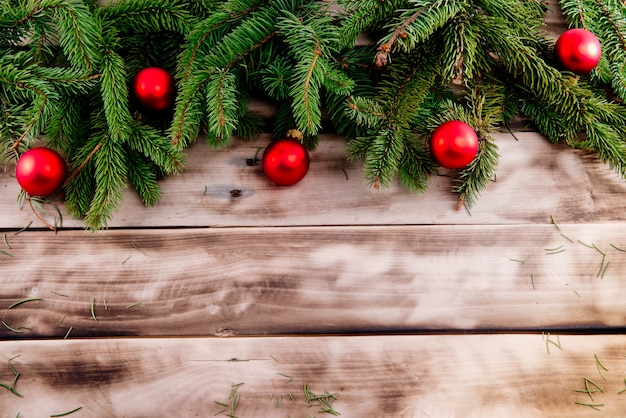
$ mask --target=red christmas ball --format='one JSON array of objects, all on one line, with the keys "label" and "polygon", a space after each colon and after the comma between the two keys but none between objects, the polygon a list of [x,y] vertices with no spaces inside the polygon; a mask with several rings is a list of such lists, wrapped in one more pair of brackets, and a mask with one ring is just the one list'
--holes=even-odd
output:
[{"label": "red christmas ball", "polygon": [[175,83],[173,77],[164,69],[157,67],[148,67],[138,72],[132,81],[131,89],[134,97],[141,106],[149,110],[156,111],[163,111],[172,107],[174,103],[175,91]]},{"label": "red christmas ball", "polygon": [[283,138],[272,142],[271,144],[267,146],[262,157],[262,167],[264,172],[269,179],[282,186],[290,186],[295,184],[304,178],[308,171],[310,163],[310,159],[309,154],[306,148],[300,141],[290,138]]},{"label": "red christmas ball", "polygon": [[586,74],[593,70],[599,63],[601,56],[601,45],[597,37],[591,32],[585,29],[576,28],[565,31],[557,40],[555,46],[555,53],[559,61],[564,68],[577,74]]},{"label": "red christmas ball", "polygon": [[441,166],[451,169],[460,169],[465,167],[472,162],[478,153],[479,145],[478,137],[474,129],[469,125],[463,122],[456,120],[452,120],[442,124],[434,130],[430,139],[430,146],[431,152],[434,158]]},{"label": "red christmas ball", "polygon": [[45,147],[37,147],[25,152],[18,160],[16,166],[16,178],[21,187],[31,196],[47,197],[57,192],[63,185],[66,178],[67,170],[67,165],[63,157],[53,150]]}]

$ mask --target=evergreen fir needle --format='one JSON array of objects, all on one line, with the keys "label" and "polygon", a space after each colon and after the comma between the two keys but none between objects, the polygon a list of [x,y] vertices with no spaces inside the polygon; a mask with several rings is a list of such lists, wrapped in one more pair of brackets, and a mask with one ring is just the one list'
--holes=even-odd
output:
[{"label": "evergreen fir needle", "polygon": [[10,331],[16,333],[20,333],[23,332],[10,326],[3,321],[2,320],[2,325]]},{"label": "evergreen fir needle", "polygon": [[567,249],[562,246],[555,249],[546,249],[545,251],[547,255],[552,255],[564,252]]},{"label": "evergreen fir needle", "polygon": [[575,404],[589,407],[598,411],[602,411],[599,408],[604,406],[604,404],[593,404],[581,402],[576,401]]},{"label": "evergreen fir needle", "polygon": [[10,250],[11,248],[12,250],[12,248],[9,243],[7,238],[7,234],[5,232],[4,235],[3,235],[5,247]]},{"label": "evergreen fir needle", "polygon": [[606,262],[604,265],[603,269],[601,270],[599,278],[602,279],[603,279],[607,269],[610,264],[610,262]]},{"label": "evergreen fir needle", "polygon": [[50,415],[51,418],[62,417],[70,415],[76,412],[77,412],[83,408],[82,406],[81,406],[74,409],[64,412],[54,414]]},{"label": "evergreen fir needle", "polygon": [[67,339],[72,331],[73,329],[72,325],[67,331],[63,338],[63,339]]},{"label": "evergreen fir needle", "polygon": [[148,255],[139,247],[138,246],[138,245],[133,242],[131,242],[131,246],[136,250],[146,256]]},{"label": "evergreen fir needle", "polygon": [[9,305],[8,309],[12,309],[22,304],[35,301],[41,301],[42,299],[43,298],[34,297],[32,298],[28,298],[20,300],[10,305]]},{"label": "evergreen fir needle", "polygon": [[580,240],[577,240],[577,242],[588,248],[593,249],[595,248],[594,244],[589,244],[584,242]]},{"label": "evergreen fir needle", "polygon": [[281,373],[277,373],[277,374],[286,378],[288,380],[284,383],[286,384],[290,383],[293,379],[293,376],[292,376],[285,374]]},{"label": "evergreen fir needle", "polygon": [[596,276],[596,278],[603,278],[604,272],[606,268],[605,262],[606,256],[603,255],[601,262],[601,264]]},{"label": "evergreen fir needle", "polygon": [[30,221],[26,226],[19,230],[14,233],[14,235],[18,235],[27,230],[32,225],[33,221]]},{"label": "evergreen fir needle", "polygon": [[595,244],[592,244],[592,247],[604,257],[606,257],[606,253],[598,248]]},{"label": "evergreen fir needle", "polygon": [[548,354],[551,354],[550,349],[550,345],[556,346],[559,350],[563,350],[562,345],[561,345],[559,336],[557,336],[557,340],[556,342],[551,339],[551,334],[548,332],[546,335],[545,341],[546,349]]},{"label": "evergreen fir needle", "polygon": [[560,227],[557,223],[553,215],[550,215],[551,219],[552,222],[555,227],[562,237],[566,239],[572,243],[574,242],[573,240],[564,234]]},{"label": "evergreen fir needle", "polygon": [[594,356],[594,357],[596,361],[596,365],[599,373],[601,377],[605,380],[606,380],[606,378],[603,373],[603,371],[607,371],[608,372],[609,370],[601,361],[595,353]]},{"label": "evergreen fir needle", "polygon": [[90,308],[91,316],[94,321],[98,321],[97,316],[96,318],[95,307],[95,298],[92,298],[91,301]]},{"label": "evergreen fir needle", "polygon": [[0,250],[0,254],[1,253],[9,257],[14,257],[13,254],[10,253],[6,251],[2,250]]},{"label": "evergreen fir needle", "polygon": [[55,291],[52,291],[50,292],[58,296],[65,297],[69,297],[69,295],[65,294]]},{"label": "evergreen fir needle", "polygon": [[612,247],[618,251],[622,252],[626,252],[626,249],[621,248],[613,244],[610,244],[611,248]]},{"label": "evergreen fir needle", "polygon": [[0,382],[0,387],[2,387],[4,388],[15,395],[21,397],[23,397],[15,388],[10,385],[6,384],[7,383]]},{"label": "evergreen fir needle", "polygon": [[[616,393],[618,394],[622,394],[626,392],[626,388],[623,389]],[[626,387],[626,377],[624,380],[624,384]]]}]

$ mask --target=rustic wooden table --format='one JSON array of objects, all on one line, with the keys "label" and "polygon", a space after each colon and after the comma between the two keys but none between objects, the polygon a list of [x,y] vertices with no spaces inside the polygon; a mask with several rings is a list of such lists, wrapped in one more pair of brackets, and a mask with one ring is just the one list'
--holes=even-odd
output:
[{"label": "rustic wooden table", "polygon": [[0,176],[2,227],[0,314],[0,383],[0,408],[2,417],[46,417],[80,408],[72,416],[99,417],[214,416],[261,417],[320,417],[334,411],[345,417],[429,417],[546,416],[555,417],[622,416],[626,407],[626,338],[623,327],[626,314],[626,183],[589,154],[550,144],[536,133],[499,134],[501,161],[497,176],[471,212],[457,211],[448,176],[433,177],[430,190],[423,196],[411,195],[397,185],[383,192],[365,186],[360,166],[344,161],[344,138],[325,135],[313,155],[310,174],[295,187],[278,188],[266,180],[259,167],[246,164],[270,139],[266,135],[253,142],[236,141],[227,151],[212,151],[200,141],[189,150],[185,174],[163,180],[164,198],[158,206],[144,209],[130,190],[108,230],[95,233],[82,230],[82,222],[66,219],[57,234],[43,228],[28,208],[17,208],[18,187],[10,172]]},{"label": "rustic wooden table", "polygon": [[[107,231],[85,232],[80,221],[65,218],[57,234],[45,229],[30,211],[15,204],[19,189],[10,171],[0,176],[0,228],[5,242],[0,243],[0,417],[47,417],[69,413],[73,417],[323,417],[335,412],[343,417],[624,417],[626,406],[626,183],[588,153],[550,144],[538,134],[525,133],[497,135],[501,158],[498,174],[471,212],[459,211],[446,174],[432,178],[428,194],[415,196],[396,185],[384,192],[365,186],[360,166],[345,161],[343,137],[323,135],[307,178],[292,188],[278,188],[265,179],[259,167],[246,164],[271,140],[266,134],[253,142],[236,141],[224,151],[209,150],[201,141],[189,150],[185,173],[163,180],[164,199],[155,207],[145,208],[130,190]],[[554,15],[547,21],[554,34],[564,27]]]}]

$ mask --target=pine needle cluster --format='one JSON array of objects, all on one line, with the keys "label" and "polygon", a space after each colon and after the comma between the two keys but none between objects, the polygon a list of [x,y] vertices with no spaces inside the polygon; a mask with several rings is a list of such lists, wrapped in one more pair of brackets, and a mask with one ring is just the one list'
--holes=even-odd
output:
[{"label": "pine needle cluster", "polygon": [[[122,199],[124,189],[130,184],[148,206],[160,199],[159,178],[183,169],[184,149],[204,133],[209,147],[226,147],[234,136],[250,138],[264,128],[262,120],[250,112],[247,103],[252,96],[275,104],[277,112],[270,128],[277,138],[294,128],[303,132],[306,145],[314,149],[320,132],[327,129],[347,136],[347,158],[363,162],[366,180],[375,187],[387,187],[396,178],[411,191],[424,191],[438,168],[428,149],[428,137],[439,124],[454,118],[472,125],[480,138],[479,154],[469,166],[454,173],[453,189],[469,208],[495,175],[499,153],[493,133],[507,128],[521,117],[528,120],[551,141],[592,150],[626,179],[626,6],[619,0],[559,0],[569,27],[584,27],[595,33],[602,43],[603,56],[599,66],[590,75],[580,76],[564,71],[554,59],[553,42],[546,37],[544,22],[547,9],[542,0],[340,0],[323,2],[299,0],[115,0],[0,0],[0,160],[11,161],[41,139],[69,159],[72,174],[65,187],[66,208],[72,215],[84,218],[86,227],[93,229],[106,227]],[[130,80],[140,69],[159,65],[173,74],[179,89],[172,112],[154,117],[137,108],[129,91]]]}]

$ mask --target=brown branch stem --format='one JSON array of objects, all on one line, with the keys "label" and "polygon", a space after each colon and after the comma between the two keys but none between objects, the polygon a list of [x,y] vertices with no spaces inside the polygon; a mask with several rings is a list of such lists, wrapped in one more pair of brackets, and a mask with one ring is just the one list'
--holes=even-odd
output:
[{"label": "brown branch stem", "polygon": [[[307,74],[305,81],[304,97],[305,105],[306,109],[309,109],[309,88],[311,81],[314,69],[318,60],[322,53],[318,45],[314,53],[314,57]],[[307,122],[309,129],[312,128],[312,123],[309,117],[309,119]]]},{"label": "brown branch stem", "polygon": [[378,52],[376,55],[374,60],[376,65],[380,67],[384,66],[388,63],[388,59],[389,53],[393,47],[393,46],[399,37],[406,37],[406,28],[414,22],[421,15],[426,11],[426,8],[421,8],[423,9],[418,10],[400,25],[396,29],[389,40],[378,48]]},{"label": "brown branch stem", "polygon": [[90,154],[72,174],[68,177],[63,186],[64,187],[68,185],[80,172],[83,169],[99,150],[102,146],[102,142],[100,142],[94,148]]},{"label": "brown branch stem", "polygon": [[48,228],[52,231],[56,231],[56,227],[47,222],[37,211],[34,206],[32,202],[31,196],[27,194],[27,198],[29,205],[30,208],[33,213],[41,223],[42,223]]}]

